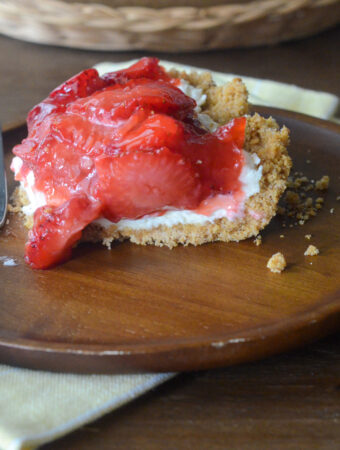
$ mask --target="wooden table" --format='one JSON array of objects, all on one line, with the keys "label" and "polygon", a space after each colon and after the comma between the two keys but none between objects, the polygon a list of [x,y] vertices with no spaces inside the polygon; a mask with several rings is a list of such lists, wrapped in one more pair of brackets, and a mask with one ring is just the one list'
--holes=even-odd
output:
[{"label": "wooden table", "polygon": [[[340,333],[306,348],[257,363],[199,373],[182,374],[130,404],[56,442],[43,446],[45,450],[138,449],[208,449],[340,449]],[[269,48],[221,51],[183,55],[169,54],[157,55],[163,58],[216,70],[272,79],[292,83],[316,90],[324,90],[340,95],[340,62],[339,53],[340,31],[339,27],[312,38]],[[21,121],[29,109],[59,83],[74,73],[103,60],[119,61],[139,57],[141,53],[99,53],[38,46],[0,37],[1,73],[0,96],[0,122],[5,125]]]}]

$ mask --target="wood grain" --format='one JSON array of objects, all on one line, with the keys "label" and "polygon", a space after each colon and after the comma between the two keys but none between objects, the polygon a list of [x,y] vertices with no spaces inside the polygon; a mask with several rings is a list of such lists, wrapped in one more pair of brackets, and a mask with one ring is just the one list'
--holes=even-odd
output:
[{"label": "wood grain", "polygon": [[255,363],[198,373],[183,374],[168,382],[149,394],[56,442],[43,446],[43,450],[75,449],[90,450],[98,448],[105,450],[131,449],[168,450],[261,450],[265,449],[286,450],[334,450],[340,447],[339,417],[340,411],[340,360],[339,345],[336,336],[303,349]]},{"label": "wood grain", "polygon": [[[340,322],[340,295],[338,258],[340,254],[339,230],[340,218],[336,198],[340,186],[337,170],[340,164],[340,133],[337,125],[278,110],[262,109],[267,115],[272,114],[291,129],[293,142],[290,151],[294,161],[294,169],[316,179],[327,173],[332,180],[326,196],[324,210],[304,226],[283,229],[280,220],[275,218],[263,234],[263,245],[257,248],[251,240],[235,243],[217,243],[194,247],[178,247],[174,249],[136,246],[127,242],[115,245],[111,252],[102,246],[82,245],[77,248],[72,260],[52,270],[35,272],[24,264],[22,256],[26,232],[17,216],[10,217],[10,224],[0,235],[2,253],[19,261],[16,267],[0,266],[0,278],[2,282],[0,329],[0,357],[2,361],[42,369],[85,372],[178,371],[210,368],[257,359],[307,342],[335,330]],[[273,274],[266,268],[267,258],[279,250],[285,253],[289,266],[281,275]],[[318,257],[306,258],[303,254],[308,244],[304,234],[310,234],[321,253]],[[14,130],[4,140],[7,149],[21,138]]]}]

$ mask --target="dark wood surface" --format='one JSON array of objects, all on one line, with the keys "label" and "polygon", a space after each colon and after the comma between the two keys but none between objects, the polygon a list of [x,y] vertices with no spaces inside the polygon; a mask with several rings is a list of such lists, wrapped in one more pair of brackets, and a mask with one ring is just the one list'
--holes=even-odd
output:
[{"label": "dark wood surface", "polygon": [[[244,449],[282,448],[289,449],[335,449],[340,447],[340,334],[299,351],[268,359],[262,362],[224,369],[182,375],[129,405],[82,429],[54,443],[45,446],[46,449],[146,449],[217,449],[221,448]],[[316,37],[271,48],[218,52],[190,55],[171,56],[171,59],[213,69],[274,79],[340,94],[340,60],[338,50],[340,32],[339,28]],[[40,47],[0,37],[1,73],[0,95],[0,121],[5,124],[20,121],[27,110],[57,84],[73,73],[102,60],[122,60],[136,57],[136,53],[99,53]]]},{"label": "dark wood surface", "polygon": [[205,450],[266,450],[335,450],[339,449],[340,382],[339,377],[340,360],[338,342],[333,338],[318,343],[299,351],[255,363],[200,373],[182,374],[126,406],[56,442],[43,446],[44,450],[113,450],[117,449],[132,450],[190,450],[194,449]]}]

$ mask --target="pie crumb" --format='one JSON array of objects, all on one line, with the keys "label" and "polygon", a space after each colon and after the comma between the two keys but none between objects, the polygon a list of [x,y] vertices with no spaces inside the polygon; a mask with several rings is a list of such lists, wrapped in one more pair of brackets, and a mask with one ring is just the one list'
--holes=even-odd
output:
[{"label": "pie crumb", "polygon": [[312,245],[311,246],[310,244],[304,253],[305,256],[314,256],[319,254],[319,250],[316,246]]},{"label": "pie crumb", "polygon": [[312,236],[311,234],[306,234],[305,237],[307,240],[310,240]]},{"label": "pie crumb", "polygon": [[7,208],[8,212],[15,213],[20,213],[21,211],[21,206],[17,205],[14,205],[10,203],[7,206]]},{"label": "pie crumb", "polygon": [[319,190],[327,190],[328,188],[330,179],[329,176],[326,175],[321,178],[321,179],[316,181],[315,186],[316,189]]},{"label": "pie crumb", "polygon": [[268,268],[274,273],[279,273],[283,271],[285,269],[286,265],[286,261],[283,254],[279,252],[277,253],[272,255],[270,259],[268,260],[267,267]]},{"label": "pie crumb", "polygon": [[288,190],[286,192],[286,202],[291,205],[296,205],[300,203],[300,199],[299,195],[295,192]]},{"label": "pie crumb", "polygon": [[[291,228],[297,225],[304,226],[307,221],[316,215],[323,208],[325,199],[322,195],[321,191],[327,189],[331,178],[327,175],[322,176],[315,184],[315,180],[310,179],[301,172],[295,172],[295,174],[288,177],[287,184],[288,189],[285,194],[280,205],[278,206],[277,213],[283,220],[287,219],[290,223],[286,224]],[[340,200],[340,196],[336,198]],[[333,214],[334,210],[330,213]]]},{"label": "pie crumb", "polygon": [[259,235],[253,240],[255,241],[253,241],[256,246],[260,246],[262,243],[262,239],[261,235]]}]

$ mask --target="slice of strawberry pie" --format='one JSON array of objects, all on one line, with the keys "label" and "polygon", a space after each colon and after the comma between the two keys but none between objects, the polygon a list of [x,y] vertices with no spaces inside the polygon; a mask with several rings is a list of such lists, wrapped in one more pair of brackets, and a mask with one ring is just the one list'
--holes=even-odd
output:
[{"label": "slice of strawberry pie", "polygon": [[286,148],[288,141],[288,131],[284,126],[280,131],[274,119],[264,119],[258,115],[248,116],[247,92],[241,80],[237,79],[223,87],[215,86],[209,74],[166,72],[155,58],[142,58],[139,62],[124,70],[99,75],[96,69],[88,69],[72,78],[56,89],[27,115],[28,137],[13,149],[15,156],[11,167],[20,183],[19,196],[30,228],[25,259],[33,268],[48,268],[69,258],[73,246],[81,240],[102,241],[109,246],[114,239],[128,239],[138,244],[166,245],[170,248],[179,244],[200,244],[217,240],[236,241],[255,235],[267,224],[275,213],[278,200],[285,188],[291,164]]}]

